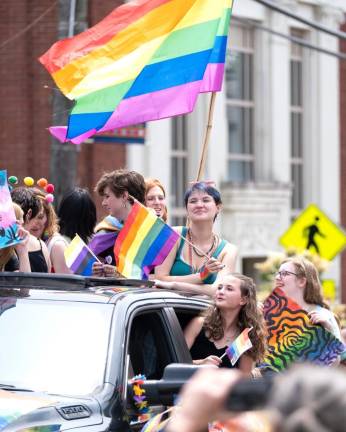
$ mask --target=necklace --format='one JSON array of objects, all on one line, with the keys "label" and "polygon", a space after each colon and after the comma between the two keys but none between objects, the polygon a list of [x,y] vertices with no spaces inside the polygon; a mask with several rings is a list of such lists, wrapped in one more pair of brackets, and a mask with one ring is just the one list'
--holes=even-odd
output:
[{"label": "necklace", "polygon": [[238,335],[238,329],[236,329],[236,330],[232,332],[232,333],[228,335],[225,332],[224,334],[225,340],[227,344],[230,343],[230,342],[235,340]]},{"label": "necklace", "polygon": [[[210,247],[206,253],[200,253],[196,247],[194,246],[192,246],[193,251],[194,251],[197,256],[202,258],[206,255],[210,256],[209,255],[213,250],[215,246],[217,240],[217,236],[213,233],[213,235],[212,242]],[[191,243],[194,244],[192,237],[192,234],[189,228],[188,232],[188,236]]]},{"label": "necklace", "polygon": [[[213,239],[211,247],[209,249],[206,254],[203,254],[199,253],[193,245],[192,236],[189,228],[187,232],[187,237],[189,241],[188,246],[189,263],[193,273],[199,272],[200,270],[205,264],[208,260],[212,253],[215,246],[218,242],[218,238],[214,233],[213,235]],[[200,267],[200,269],[198,266],[194,266],[193,261],[193,250],[197,256],[201,258],[206,258]]]}]

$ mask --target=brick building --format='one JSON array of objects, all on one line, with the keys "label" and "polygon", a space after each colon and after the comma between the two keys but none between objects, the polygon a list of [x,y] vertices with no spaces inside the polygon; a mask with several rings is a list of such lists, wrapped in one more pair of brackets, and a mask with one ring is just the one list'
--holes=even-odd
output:
[{"label": "brick building", "polygon": [[[286,40],[251,27],[251,20],[271,30],[302,38],[316,45],[337,51],[338,40],[267,9],[251,0],[235,2],[233,14],[238,21],[232,22],[230,44],[224,87],[226,91],[218,95],[207,168],[207,177],[212,178],[222,190],[225,206],[218,228],[221,234],[236,244],[240,249],[239,270],[251,274],[254,262],[266,256],[269,250],[279,250],[278,239],[297,214],[310,202],[317,203],[335,222],[346,225],[346,62],[312,51],[300,49]],[[0,94],[2,103],[0,109],[0,167],[17,176],[49,177],[51,142],[47,127],[58,122],[59,111],[53,113],[52,101],[55,90],[48,73],[37,60],[58,38],[59,5],[70,0],[2,0],[0,4]],[[189,180],[195,179],[208,106],[208,97],[201,98],[192,115],[148,124],[147,146],[114,144],[82,145],[78,154],[77,184],[92,188],[102,172],[126,165],[147,175],[160,178],[167,188],[171,222],[178,224],[184,219],[183,192]],[[338,29],[346,9],[344,0],[328,0],[322,4],[316,0],[293,0],[289,2],[297,14],[333,29]],[[92,26],[109,13],[122,0],[78,0],[77,5],[87,5],[85,25]],[[335,281],[346,303],[346,251],[335,260],[327,277]],[[231,93],[235,86],[246,86],[246,94],[238,96]],[[293,87],[300,103],[292,103],[290,92]],[[298,145],[300,154],[297,158],[291,151]],[[341,49],[346,53],[346,41],[341,41]],[[288,7],[285,0],[277,0],[284,7]],[[245,69],[246,75],[237,74]],[[346,32],[346,23],[341,29]]]},{"label": "brick building", "polygon": [[[41,177],[49,178],[51,138],[46,128],[52,125],[57,114],[52,112],[52,98],[55,91],[54,84],[46,70],[37,60],[57,39],[58,23],[58,3],[47,0],[5,0],[0,2],[0,97],[2,101],[0,108],[0,168],[7,169],[9,174],[22,178],[29,175],[37,179]],[[125,162],[125,146],[116,144],[98,144],[97,146],[89,145],[82,146],[77,156],[78,166],[76,181],[78,185],[87,186],[91,190],[102,172],[124,166]],[[87,5],[87,26],[93,26],[123,1],[120,0],[88,0]],[[39,16],[43,17],[36,22]],[[31,27],[24,31],[32,23]]]}]

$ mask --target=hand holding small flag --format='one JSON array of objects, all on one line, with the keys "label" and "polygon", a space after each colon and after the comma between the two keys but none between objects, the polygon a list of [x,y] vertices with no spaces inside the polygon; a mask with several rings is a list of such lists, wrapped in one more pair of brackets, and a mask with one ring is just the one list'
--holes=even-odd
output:
[{"label": "hand holding small flag", "polygon": [[242,333],[228,346],[224,354],[219,358],[222,359],[226,355],[228,356],[232,366],[234,366],[242,354],[248,350],[253,346],[248,334],[249,334],[253,327],[244,329]]},{"label": "hand holding small flag", "polygon": [[65,248],[64,254],[67,267],[75,274],[86,276],[92,276],[92,267],[93,263],[99,261],[98,259],[80,237],[76,233],[76,235],[66,249]]}]

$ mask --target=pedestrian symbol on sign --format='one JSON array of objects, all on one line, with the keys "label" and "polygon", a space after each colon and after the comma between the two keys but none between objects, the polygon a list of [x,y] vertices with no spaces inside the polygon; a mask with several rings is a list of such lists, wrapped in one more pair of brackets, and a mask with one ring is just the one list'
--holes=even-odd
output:
[{"label": "pedestrian symbol on sign", "polygon": [[316,236],[320,236],[324,238],[326,237],[320,230],[318,224],[320,218],[319,216],[315,216],[314,221],[314,223],[306,227],[305,227],[303,235],[308,238],[306,248],[308,251],[310,248],[314,248],[317,254],[320,254],[320,250],[316,239]]},{"label": "pedestrian symbol on sign", "polygon": [[286,249],[293,248],[301,252],[308,250],[314,254],[318,254],[322,259],[331,260],[346,246],[346,236],[342,228],[337,225],[320,209],[315,204],[310,204],[294,221],[280,239],[280,244],[284,246]]}]

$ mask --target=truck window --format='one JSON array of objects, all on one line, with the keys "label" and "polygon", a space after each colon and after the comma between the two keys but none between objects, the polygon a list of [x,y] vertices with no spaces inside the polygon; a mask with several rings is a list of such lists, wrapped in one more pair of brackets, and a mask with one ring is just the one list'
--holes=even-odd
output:
[{"label": "truck window", "polygon": [[200,316],[204,309],[202,308],[193,308],[189,309],[185,308],[180,308],[174,307],[174,310],[177,316],[180,325],[182,329],[183,332],[185,328],[192,319],[198,316]]},{"label": "truck window", "polygon": [[135,317],[132,322],[129,344],[129,351],[131,366],[135,375],[144,374],[147,379],[158,379],[162,378],[164,369],[166,365],[175,361],[170,344],[170,338],[162,317],[160,313],[155,312],[141,314]]}]

